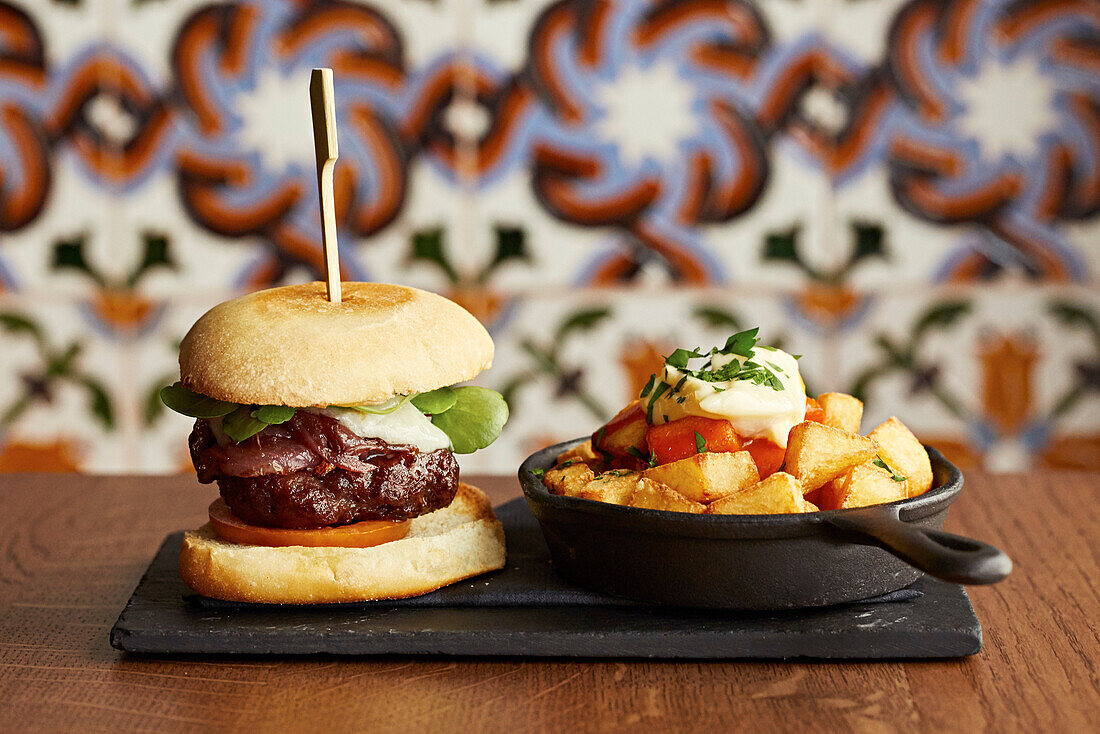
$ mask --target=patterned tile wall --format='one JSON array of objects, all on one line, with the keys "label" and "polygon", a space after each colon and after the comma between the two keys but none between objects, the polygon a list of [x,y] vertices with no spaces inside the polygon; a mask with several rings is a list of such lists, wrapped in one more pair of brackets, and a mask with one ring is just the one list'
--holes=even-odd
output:
[{"label": "patterned tile wall", "polygon": [[187,420],[160,409],[154,392],[174,376],[177,343],[192,321],[213,303],[251,289],[316,278],[321,264],[306,89],[311,66],[335,69],[341,154],[336,184],[344,277],[405,283],[440,291],[464,304],[490,327],[499,348],[496,366],[481,381],[508,394],[514,417],[500,442],[465,463],[468,469],[508,472],[534,447],[589,431],[631,396],[672,346],[719,343],[732,328],[760,324],[767,338],[801,354],[810,390],[847,389],[866,399],[869,422],[898,412],[922,435],[967,465],[1014,471],[1038,465],[1100,469],[1100,7],[1092,0],[400,0],[308,2],[304,0],[0,0],[0,470],[51,469],[98,472],[171,472],[186,468]]}]

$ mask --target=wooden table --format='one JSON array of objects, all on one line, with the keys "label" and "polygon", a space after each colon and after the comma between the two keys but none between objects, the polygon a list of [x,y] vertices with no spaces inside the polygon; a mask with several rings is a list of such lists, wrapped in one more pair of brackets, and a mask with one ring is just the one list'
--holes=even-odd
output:
[{"label": "wooden table", "polygon": [[[650,662],[451,659],[214,658],[156,659],[125,656],[108,647],[108,631],[166,533],[199,524],[213,492],[185,477],[123,478],[34,475],[0,477],[0,731],[242,730],[503,731],[653,730],[1031,732],[1094,732],[1100,720],[1100,575],[1098,571],[1100,474],[1041,473],[993,477],[973,473],[948,520],[947,529],[981,538],[1008,550],[1018,564],[1011,578],[997,586],[970,589],[985,634],[985,651],[968,659],[926,662],[854,663]],[[498,503],[519,493],[514,478],[474,478]]]}]

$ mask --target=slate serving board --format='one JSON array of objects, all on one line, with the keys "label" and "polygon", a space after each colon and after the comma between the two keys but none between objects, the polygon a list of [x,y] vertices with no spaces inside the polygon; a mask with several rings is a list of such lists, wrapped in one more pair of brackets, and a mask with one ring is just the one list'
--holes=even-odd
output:
[{"label": "slate serving board", "polygon": [[496,509],[507,533],[508,563],[505,569],[410,600],[337,605],[297,606],[235,604],[197,597],[181,582],[177,568],[181,532],[167,537],[110,633],[113,647],[132,653],[179,654],[295,654],[377,655],[410,654],[483,656],[707,658],[925,658],[966,656],[979,652],[982,644],[981,628],[963,588],[925,577],[907,590],[877,600],[820,609],[768,613],[720,612],[645,606],[570,586],[553,571],[538,526],[520,498]]}]

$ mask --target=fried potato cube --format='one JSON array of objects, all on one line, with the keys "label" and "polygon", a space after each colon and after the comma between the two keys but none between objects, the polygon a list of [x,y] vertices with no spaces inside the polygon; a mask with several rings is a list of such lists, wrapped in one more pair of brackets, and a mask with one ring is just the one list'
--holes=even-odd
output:
[{"label": "fried potato cube", "polygon": [[699,514],[706,510],[706,505],[692,500],[664,484],[643,477],[637,481],[636,489],[629,499],[628,504],[633,507]]},{"label": "fried potato cube", "polygon": [[690,500],[703,503],[708,503],[758,483],[760,478],[752,456],[746,451],[733,452],[707,452],[644,470],[644,476],[668,486]]},{"label": "fried potato cube", "polygon": [[900,475],[907,477],[909,497],[916,497],[926,492],[932,487],[933,477],[928,453],[920,442],[904,424],[895,417],[891,418],[876,428],[867,436],[878,444],[878,453],[886,463]]},{"label": "fried potato cube", "polygon": [[642,477],[639,472],[624,470],[612,470],[599,475],[590,481],[573,496],[612,504],[627,505],[637,486],[638,480]]},{"label": "fried potato cube", "polygon": [[707,514],[785,514],[817,511],[816,507],[804,499],[801,486],[796,478],[784,472],[776,472],[757,484],[715,501],[707,507]]},{"label": "fried potato cube", "polygon": [[814,422],[803,422],[790,430],[784,470],[796,477],[801,484],[804,494],[808,494],[857,465],[874,458],[878,452],[878,447],[872,439]]},{"label": "fried potato cube", "polygon": [[842,393],[825,393],[818,396],[817,400],[824,410],[824,415],[822,421],[825,425],[850,433],[859,434],[863,410],[863,403],[852,396]]},{"label": "fried potato cube", "polygon": [[591,440],[593,448],[619,457],[627,457],[635,454],[644,454],[647,449],[645,437],[648,427],[645,410],[639,400],[635,400],[624,408],[606,424],[594,433]]},{"label": "fried potato cube", "polygon": [[641,473],[627,470],[612,470],[597,476],[573,496],[614,504],[644,508],[693,513],[703,513],[706,505],[689,500],[671,488],[647,478],[643,477]]},{"label": "fried potato cube", "polygon": [[590,439],[569,449],[558,456],[557,461],[559,464],[567,461],[582,462],[591,466],[597,466],[602,462],[603,458],[599,453],[595,451]]},{"label": "fried potato cube", "polygon": [[587,464],[577,461],[566,460],[545,473],[543,480],[544,485],[548,487],[552,493],[571,496],[575,496],[596,477],[594,472]]},{"label": "fried potato cube", "polygon": [[819,491],[818,499],[821,509],[839,509],[857,507],[891,502],[906,498],[908,494],[908,480],[895,481],[890,472],[868,461],[853,468],[842,477],[826,484]]}]

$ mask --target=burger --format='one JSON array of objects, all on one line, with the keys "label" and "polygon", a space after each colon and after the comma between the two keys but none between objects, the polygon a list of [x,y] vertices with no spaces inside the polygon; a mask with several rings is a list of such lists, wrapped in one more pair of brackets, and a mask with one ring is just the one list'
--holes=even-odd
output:
[{"label": "burger", "polygon": [[377,283],[344,283],[341,303],[329,302],[322,282],[263,290],[219,304],[197,320],[180,345],[180,381],[162,390],[161,399],[170,409],[196,419],[188,442],[199,483],[218,485],[220,497],[209,506],[209,522],[183,536],[180,558],[182,579],[198,594],[231,601],[293,604],[361,601],[416,596],[466,578],[504,567],[504,534],[483,492],[460,481],[455,453],[471,453],[494,442],[508,417],[507,405],[499,393],[480,387],[457,386],[490,366],[495,351],[489,334],[472,315],[446,298],[413,288]]}]

